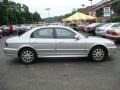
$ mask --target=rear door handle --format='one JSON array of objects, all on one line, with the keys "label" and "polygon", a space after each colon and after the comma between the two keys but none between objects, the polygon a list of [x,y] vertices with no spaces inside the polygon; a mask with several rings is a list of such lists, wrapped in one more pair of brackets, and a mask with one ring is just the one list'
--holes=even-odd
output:
[{"label": "rear door handle", "polygon": [[34,42],[31,44],[38,44],[38,42]]},{"label": "rear door handle", "polygon": [[64,44],[64,42],[62,41],[60,42],[58,43],[60,44]]}]

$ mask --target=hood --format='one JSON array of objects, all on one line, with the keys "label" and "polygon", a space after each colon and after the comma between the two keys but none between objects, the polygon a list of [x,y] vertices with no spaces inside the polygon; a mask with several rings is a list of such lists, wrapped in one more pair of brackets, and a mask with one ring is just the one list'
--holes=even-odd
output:
[{"label": "hood", "polygon": [[103,44],[110,43],[114,44],[115,43],[111,40],[103,38],[91,36],[88,36],[87,41],[93,43],[101,44],[105,43]]},{"label": "hood", "polygon": [[111,32],[115,32],[120,33],[120,29],[114,28],[111,29],[107,31]]}]

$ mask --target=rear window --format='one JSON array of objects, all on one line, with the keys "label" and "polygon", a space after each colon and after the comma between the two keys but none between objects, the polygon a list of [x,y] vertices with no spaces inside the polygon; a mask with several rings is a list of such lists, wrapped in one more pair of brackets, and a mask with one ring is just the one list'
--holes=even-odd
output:
[{"label": "rear window", "polygon": [[100,23],[94,23],[87,26],[93,27],[99,24]]},{"label": "rear window", "polygon": [[119,27],[120,25],[120,24],[116,24],[111,27]]}]

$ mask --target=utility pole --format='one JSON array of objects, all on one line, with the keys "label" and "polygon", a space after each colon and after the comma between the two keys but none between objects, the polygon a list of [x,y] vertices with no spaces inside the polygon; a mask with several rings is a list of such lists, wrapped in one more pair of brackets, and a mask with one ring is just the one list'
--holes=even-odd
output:
[{"label": "utility pole", "polygon": [[91,2],[91,7],[92,5],[93,0],[88,0]]},{"label": "utility pole", "polygon": [[45,10],[46,10],[48,14],[48,18],[49,18],[49,14],[50,8],[46,8]]},{"label": "utility pole", "polygon": [[85,4],[80,5],[82,6],[83,9],[85,6]]},{"label": "utility pole", "polygon": [[47,11],[48,15],[48,20],[49,18],[49,14],[50,8],[46,8],[45,10]]}]

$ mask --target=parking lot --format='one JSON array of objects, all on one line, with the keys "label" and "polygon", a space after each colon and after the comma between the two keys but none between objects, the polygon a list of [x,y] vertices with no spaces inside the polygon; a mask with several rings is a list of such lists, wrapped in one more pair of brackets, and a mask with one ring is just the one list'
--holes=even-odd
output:
[{"label": "parking lot", "polygon": [[120,90],[120,85],[119,87],[120,81],[120,56],[120,48],[118,44],[117,47],[117,51],[114,56],[110,56],[105,62],[100,62],[98,63],[90,61],[86,58],[53,58],[47,59],[49,58],[39,59],[40,60],[36,63],[31,65],[24,65],[20,63],[19,62],[16,57],[6,57],[3,52],[3,47],[5,39],[9,37],[5,37],[1,39],[0,40],[0,90]]}]

